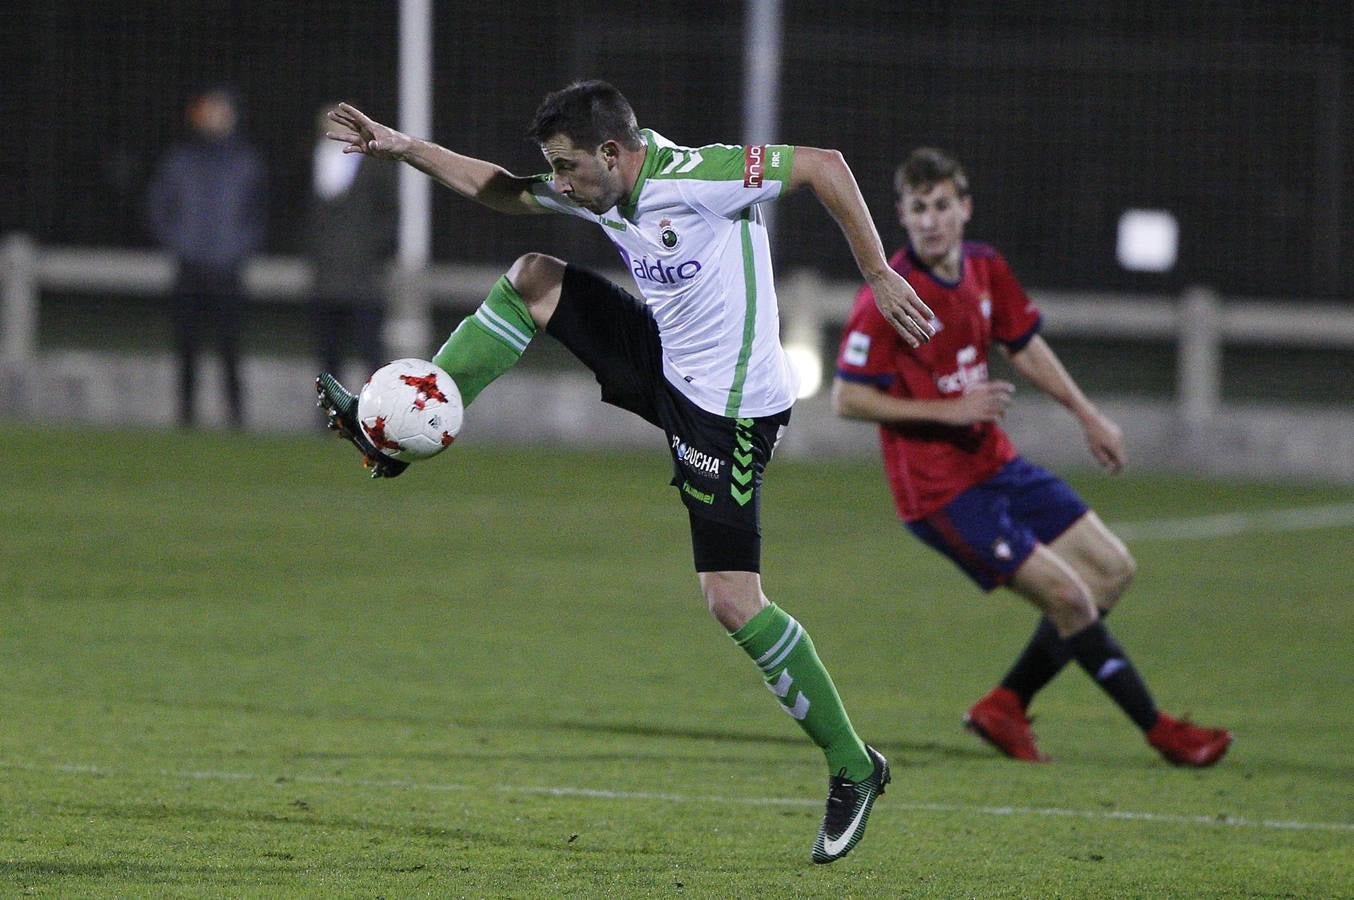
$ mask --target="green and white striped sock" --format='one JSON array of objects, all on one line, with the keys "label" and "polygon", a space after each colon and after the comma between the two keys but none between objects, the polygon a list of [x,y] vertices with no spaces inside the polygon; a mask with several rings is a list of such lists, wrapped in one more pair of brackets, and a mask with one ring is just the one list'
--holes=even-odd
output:
[{"label": "green and white striped sock", "polygon": [[809,635],[797,621],[774,604],[769,604],[731,636],[760,668],[768,687],[777,697],[783,710],[794,718],[826,756],[830,771],[834,774],[843,770],[851,781],[863,781],[873,773],[873,763],[852,726],[831,677],[817,655]]},{"label": "green and white striped sock", "polygon": [[450,374],[457,384],[464,406],[468,406],[486,386],[514,365],[520,358],[537,329],[524,301],[504,275],[499,278],[482,304],[453,331],[432,361]]}]

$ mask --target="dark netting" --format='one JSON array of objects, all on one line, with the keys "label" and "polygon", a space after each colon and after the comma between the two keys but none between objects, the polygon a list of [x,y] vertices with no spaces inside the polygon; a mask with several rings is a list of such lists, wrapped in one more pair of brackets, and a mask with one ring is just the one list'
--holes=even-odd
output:
[{"label": "dark netting", "polygon": [[[1226,294],[1354,297],[1354,178],[1349,173],[1354,95],[1354,14],[1346,1],[1047,4],[976,2],[880,3],[796,0],[785,4],[782,128],[768,139],[837,147],[848,156],[889,245],[900,238],[892,219],[890,173],[903,152],[920,142],[948,146],[968,163],[978,203],[972,234],[1000,244],[1031,286],[1174,291],[1187,282],[1206,282]],[[183,102],[202,83],[230,82],[241,92],[248,134],[262,147],[270,169],[270,252],[292,253],[306,182],[313,110],[326,99],[347,96],[377,116],[396,117],[396,3],[304,0],[274,4],[220,1],[104,3],[46,0],[8,11],[0,37],[10,73],[2,94],[12,130],[0,157],[0,230],[29,230],[42,242],[145,245],[142,199],[151,164],[182,128]],[[607,77],[629,95],[644,123],[683,143],[741,140],[743,4],[710,2],[653,6],[631,16],[610,3],[436,3],[435,139],[523,172],[541,169],[539,155],[521,136],[540,95],[578,76]],[[505,220],[439,191],[435,207],[437,259],[505,263],[524,249],[545,249],[591,264],[611,264],[607,243],[568,222]],[[1180,264],[1166,276],[1125,273],[1114,257],[1115,228],[1124,208],[1169,209],[1181,225]],[[805,198],[786,202],[779,216],[778,262],[852,278],[851,261],[833,227]]]},{"label": "dark netting", "polygon": [[[1346,297],[1353,295],[1354,181],[1349,174],[1351,159],[1354,18],[1349,3],[1183,3],[1037,4],[982,2],[909,3],[903,15],[876,3],[788,3],[784,133],[795,142],[831,144],[847,153],[889,244],[902,238],[890,211],[892,170],[909,148],[923,143],[949,148],[967,163],[977,203],[970,233],[1002,246],[1029,284],[1048,287],[1174,291],[1189,282],[1205,282],[1228,294]],[[1180,262],[1170,275],[1132,274],[1121,269],[1114,255],[1118,216],[1135,206],[1169,210],[1180,221]],[[782,258],[799,260],[833,248],[812,210],[800,208],[783,216]],[[851,275],[850,260],[834,254],[819,263],[842,277]]]}]

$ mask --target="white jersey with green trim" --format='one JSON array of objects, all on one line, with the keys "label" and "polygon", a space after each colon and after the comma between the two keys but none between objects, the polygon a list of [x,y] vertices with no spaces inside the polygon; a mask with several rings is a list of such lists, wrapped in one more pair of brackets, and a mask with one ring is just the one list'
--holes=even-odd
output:
[{"label": "white jersey with green trim", "polygon": [[757,203],[779,197],[790,177],[794,147],[785,145],[742,146],[718,144],[692,148],[678,146],[645,128],[646,156],[632,193],[623,203],[598,216],[553,190],[549,174],[540,176],[532,191],[538,203],[550,210],[596,221],[616,247],[656,321],[661,339],[664,373],[673,386],[705,411],[729,417],[756,417],[779,413],[794,404],[798,379],[779,341],[779,320],[767,231]]}]

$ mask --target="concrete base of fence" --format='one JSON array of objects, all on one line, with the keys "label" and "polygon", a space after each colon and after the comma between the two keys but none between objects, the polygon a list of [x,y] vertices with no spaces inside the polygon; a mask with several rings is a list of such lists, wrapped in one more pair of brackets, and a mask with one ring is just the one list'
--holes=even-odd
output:
[{"label": "concrete base of fence", "polygon": [[[1257,477],[1276,477],[1354,483],[1354,409],[1267,405],[1224,407],[1206,423],[1181,422],[1175,403],[1099,398],[1100,406],[1125,429],[1132,468]],[[171,426],[177,421],[175,366],[170,355],[135,356],[80,351],[49,352],[22,368],[0,365],[0,417],[72,424]],[[588,372],[543,373],[525,370],[509,374],[486,390],[468,412],[462,439],[468,442],[522,442],[584,446],[662,448],[662,439],[652,427],[628,414],[599,402],[596,384]],[[304,359],[252,358],[243,363],[247,429],[263,432],[301,432],[323,428],[313,395],[314,364]],[[1061,408],[1025,387],[1003,424],[1025,456],[1052,467],[1093,465],[1077,425]],[[825,394],[798,403],[791,426],[778,452],[795,458],[874,457],[878,452],[875,426],[835,418]],[[199,371],[198,411],[203,427],[223,427],[225,409],[220,368],[209,355]],[[355,369],[346,373],[354,384],[365,374]]]}]

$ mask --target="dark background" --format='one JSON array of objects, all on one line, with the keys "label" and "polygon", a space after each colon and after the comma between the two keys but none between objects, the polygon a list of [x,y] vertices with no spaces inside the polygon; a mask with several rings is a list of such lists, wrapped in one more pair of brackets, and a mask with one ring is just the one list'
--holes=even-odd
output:
[{"label": "dark background", "polygon": [[[891,171],[908,149],[923,142],[950,148],[967,163],[977,200],[971,236],[998,244],[1031,287],[1162,291],[1200,281],[1231,295],[1354,299],[1354,174],[1354,5],[1345,0],[1301,3],[787,2],[781,132],[758,139],[836,147],[847,155],[890,248],[901,238],[892,216]],[[246,132],[266,156],[271,184],[269,252],[292,253],[309,171],[314,112],[325,101],[345,97],[380,119],[395,122],[397,5],[393,0],[263,2],[117,2],[48,0],[21,3],[3,14],[5,140],[0,155],[0,232],[21,228],[45,243],[144,246],[143,193],[153,161],[182,130],[183,101],[199,86],[228,80],[243,94]],[[544,170],[539,154],[521,135],[542,94],[582,75],[610,79],[630,97],[642,122],[679,143],[741,142],[743,3],[621,4],[580,2],[436,3],[435,140],[522,173]],[[441,191],[435,203],[435,258],[505,264],[525,249],[542,249],[586,263],[612,265],[610,246],[589,229],[559,218],[505,219]],[[779,206],[777,256],[782,270],[808,265],[836,278],[855,276],[847,247],[812,199],[797,196]],[[1176,271],[1164,276],[1123,273],[1113,257],[1119,213],[1135,206],[1169,209],[1181,220],[1181,256]]]}]

